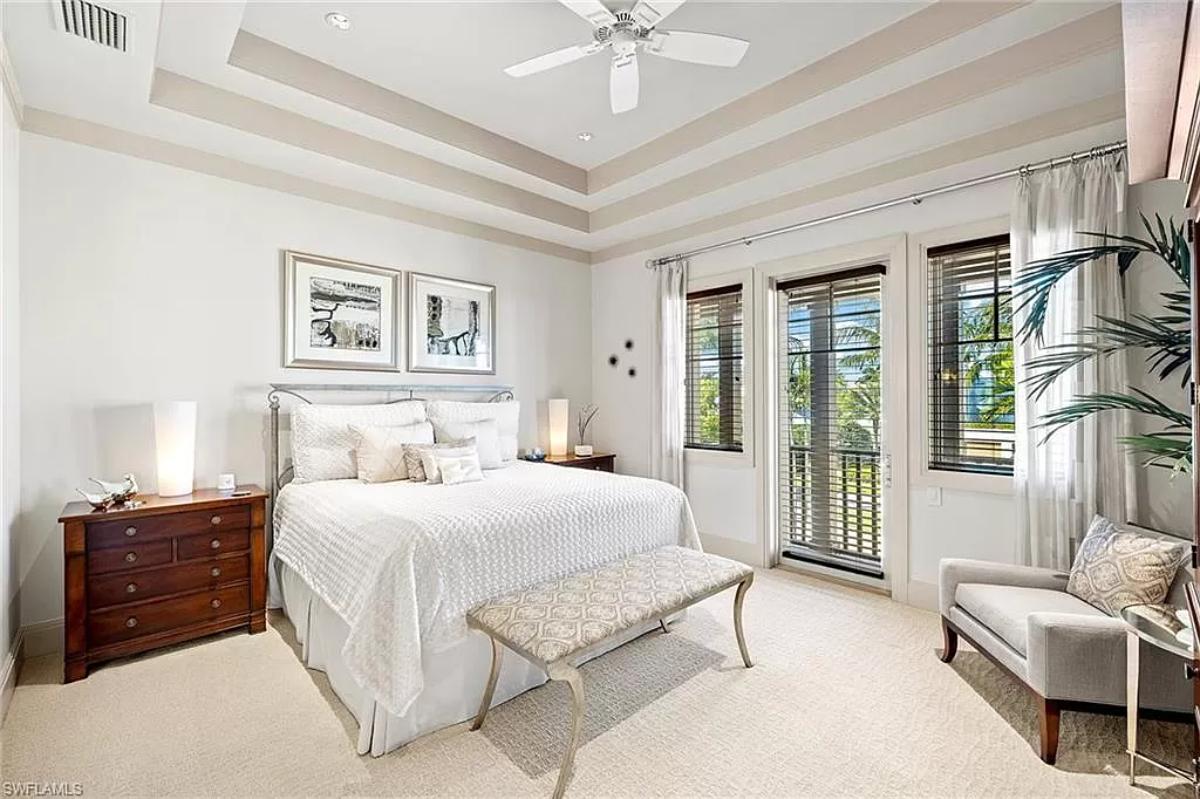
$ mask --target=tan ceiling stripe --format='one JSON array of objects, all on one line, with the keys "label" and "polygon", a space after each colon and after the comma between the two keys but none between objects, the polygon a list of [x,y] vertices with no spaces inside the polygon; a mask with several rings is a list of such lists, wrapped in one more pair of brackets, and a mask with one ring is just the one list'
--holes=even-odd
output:
[{"label": "tan ceiling stripe", "polygon": [[385,173],[579,231],[588,231],[588,213],[581,209],[399,148],[265,103],[163,70],[156,69],[149,101],[153,104]]},{"label": "tan ceiling stripe", "polygon": [[943,0],[918,11],[761,89],[727,104],[618,157],[594,168],[588,174],[588,192],[594,193],[674,159],[687,152],[718,140],[905,57],[969,30],[999,16],[1028,4],[1024,2],[963,2]]},{"label": "tan ceiling stripe", "polygon": [[590,260],[587,252],[548,241],[519,234],[360,192],[307,179],[192,148],[27,106],[22,128],[31,132],[251,185],[292,194],[314,200],[461,235],[584,263]]},{"label": "tan ceiling stripe", "polygon": [[591,230],[596,232],[761,175],[786,165],[847,144],[996,91],[1039,73],[1051,71],[1090,55],[1121,46],[1121,14],[1119,5],[1100,11],[802,129],[591,212]]},{"label": "tan ceiling stripe", "polygon": [[1017,122],[1007,126],[959,140],[912,156],[896,160],[736,210],[626,242],[593,253],[593,263],[664,247],[669,244],[718,231],[778,214],[933,171],[1122,118],[1124,110],[1124,98],[1122,92],[1107,96]]},{"label": "tan ceiling stripe", "polygon": [[239,30],[228,59],[230,65],[319,97],[569,189],[582,193],[587,192],[587,174],[585,170],[422,103],[243,30]]}]

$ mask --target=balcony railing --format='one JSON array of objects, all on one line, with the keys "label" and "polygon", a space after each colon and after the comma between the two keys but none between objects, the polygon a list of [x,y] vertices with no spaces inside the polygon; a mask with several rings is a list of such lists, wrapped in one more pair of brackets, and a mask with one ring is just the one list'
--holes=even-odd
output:
[{"label": "balcony railing", "polygon": [[882,536],[881,519],[880,454],[876,451],[849,449],[833,449],[819,453],[808,447],[790,447],[786,457],[788,467],[780,477],[782,547],[784,553],[839,565],[874,574],[880,573]]}]

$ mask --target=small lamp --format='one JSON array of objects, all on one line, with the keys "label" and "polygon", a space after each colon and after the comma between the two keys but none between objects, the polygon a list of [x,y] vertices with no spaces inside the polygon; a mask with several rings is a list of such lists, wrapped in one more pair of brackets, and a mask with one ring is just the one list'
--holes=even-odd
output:
[{"label": "small lamp", "polygon": [[154,403],[155,431],[157,458],[158,495],[168,497],[187,495],[193,492],[197,403],[193,401],[170,401]]},{"label": "small lamp", "polygon": [[569,415],[569,403],[567,399],[549,399],[548,404],[549,430],[550,443],[549,452],[550,456],[559,456],[566,455],[567,451]]}]

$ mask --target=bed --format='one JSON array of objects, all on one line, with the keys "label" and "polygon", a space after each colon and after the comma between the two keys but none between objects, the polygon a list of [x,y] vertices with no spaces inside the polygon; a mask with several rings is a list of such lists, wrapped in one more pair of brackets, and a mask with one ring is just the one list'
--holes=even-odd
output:
[{"label": "bed", "polygon": [[[305,666],[327,672],[333,690],[359,722],[358,752],[382,755],[422,735],[472,717],[490,666],[490,645],[486,636],[466,629],[465,611],[495,595],[665,545],[700,546],[685,495],[672,485],[640,478],[510,460],[504,468],[487,470],[482,481],[451,486],[404,482],[364,484],[353,478],[290,482],[281,478],[274,487],[271,569],[271,605],[282,608],[294,626]],[[500,703],[545,681],[544,672],[518,658],[505,660],[493,701]],[[279,452],[278,397],[272,407],[273,454]],[[629,630],[614,646],[645,632],[654,622]]]}]

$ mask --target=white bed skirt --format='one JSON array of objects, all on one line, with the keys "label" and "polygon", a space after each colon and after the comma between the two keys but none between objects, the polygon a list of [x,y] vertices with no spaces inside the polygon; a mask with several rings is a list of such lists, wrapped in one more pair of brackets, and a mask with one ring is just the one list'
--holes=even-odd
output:
[{"label": "white bed skirt", "polygon": [[[491,648],[488,637],[473,630],[461,643],[423,658],[424,688],[403,716],[392,714],[357,682],[346,667],[342,654],[349,627],[292,568],[272,557],[270,572],[270,607],[282,609],[293,624],[305,666],[326,673],[334,692],[359,723],[358,754],[384,755],[421,736],[470,719],[475,715],[490,668]],[[492,707],[546,682],[547,676],[540,668],[509,652],[503,659]],[[658,626],[655,621],[635,627],[613,642],[611,649]]]}]

